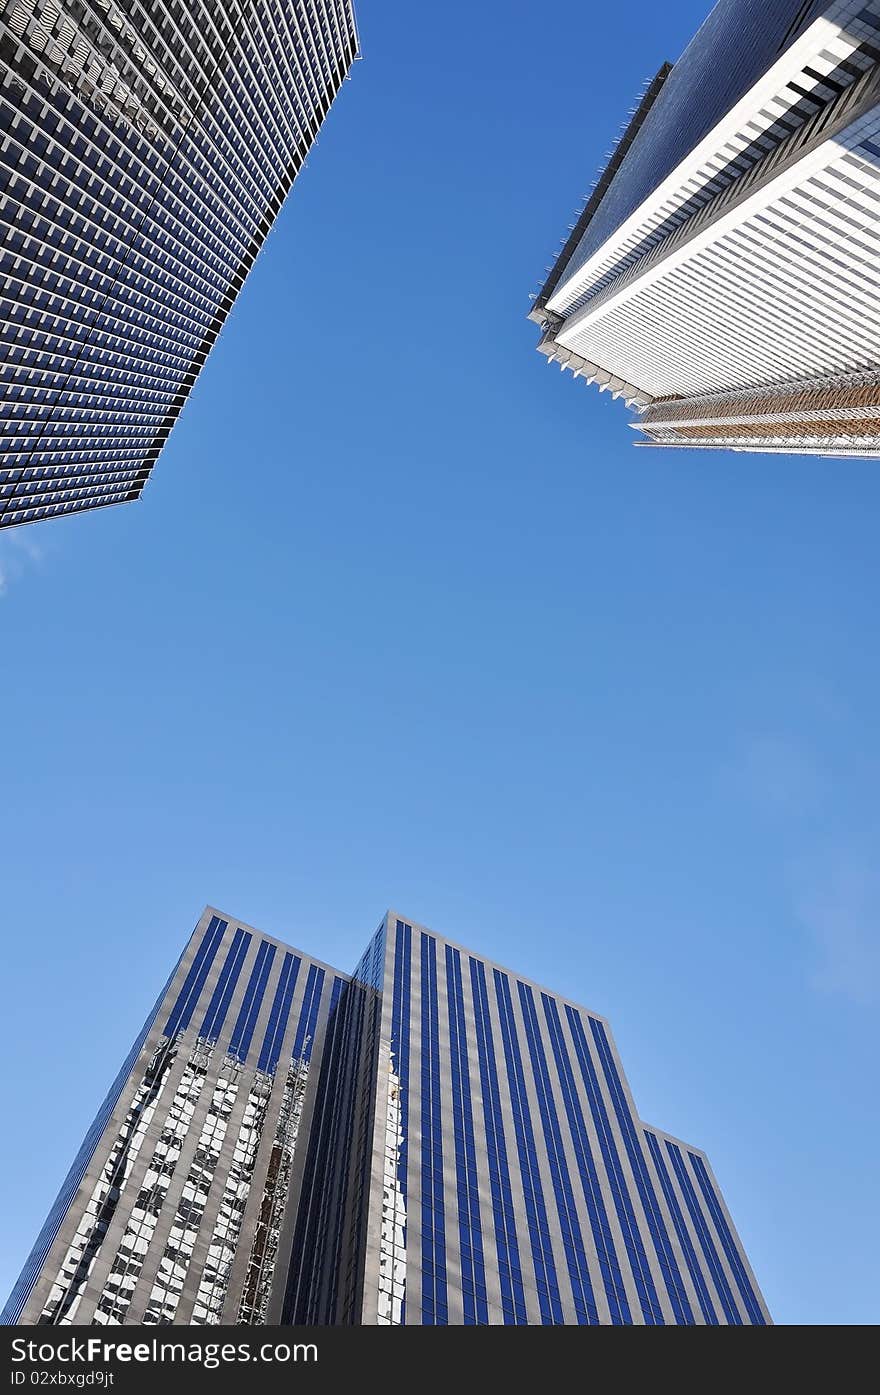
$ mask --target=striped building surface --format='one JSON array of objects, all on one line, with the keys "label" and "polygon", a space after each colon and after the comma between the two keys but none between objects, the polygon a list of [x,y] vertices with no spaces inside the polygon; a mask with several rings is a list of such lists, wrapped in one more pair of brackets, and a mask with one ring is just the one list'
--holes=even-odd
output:
[{"label": "striped building surface", "polygon": [[0,0],[0,527],[136,499],[358,52],[351,0]]},{"label": "striped building surface", "polygon": [[880,0],[720,0],[676,64],[665,64],[648,88],[530,311],[542,330],[541,353],[634,407],[640,444],[839,455],[880,455]]},{"label": "striped building surface", "polygon": [[556,1325],[763,1325],[771,1320],[705,1154],[640,1121],[606,1020],[389,911],[352,975],[343,974],[209,907],[100,1111],[3,1313],[4,1323],[61,1324]]}]

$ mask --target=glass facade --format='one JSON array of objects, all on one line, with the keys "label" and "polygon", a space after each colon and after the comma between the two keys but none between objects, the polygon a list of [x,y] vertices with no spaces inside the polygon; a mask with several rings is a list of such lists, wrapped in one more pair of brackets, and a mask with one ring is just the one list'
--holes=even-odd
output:
[{"label": "glass facade", "polygon": [[315,1047],[319,1051],[347,977],[211,910],[205,913],[97,1118],[2,1317],[40,1324],[206,1324],[266,1321],[276,1277],[296,1158],[309,1130]]},{"label": "glass facade", "polygon": [[352,974],[344,974],[209,908],[204,915],[89,1135],[2,1317],[37,1324],[553,1325],[764,1325],[770,1318],[707,1161],[700,1152],[639,1121],[607,1023],[595,1014],[389,912]]},{"label": "glass facade", "polygon": [[137,498],[357,52],[357,35],[349,0],[30,0],[0,1],[0,527]]}]

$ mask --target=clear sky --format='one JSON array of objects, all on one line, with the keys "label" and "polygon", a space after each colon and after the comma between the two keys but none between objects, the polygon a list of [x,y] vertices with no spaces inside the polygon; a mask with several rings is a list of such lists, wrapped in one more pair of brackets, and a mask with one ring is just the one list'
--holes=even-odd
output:
[{"label": "clear sky", "polygon": [[528,302],[648,75],[679,52],[708,9],[708,0],[617,7],[572,0],[452,0],[435,5],[360,0],[363,52],[138,504],[25,528],[0,539],[3,721],[0,877],[5,931],[1,1294],[9,1289],[99,1100],[206,901],[349,969],[388,905],[609,1015],[643,1118],[707,1149],[777,1322],[876,1322],[880,1211],[876,1202],[878,938],[878,464],[632,449],[627,410],[539,357]]}]

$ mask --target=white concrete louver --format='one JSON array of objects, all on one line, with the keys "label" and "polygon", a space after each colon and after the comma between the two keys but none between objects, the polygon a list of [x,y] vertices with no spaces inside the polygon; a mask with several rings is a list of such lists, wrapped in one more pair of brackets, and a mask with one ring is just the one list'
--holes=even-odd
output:
[{"label": "white concrete louver", "polygon": [[[844,60],[864,69],[871,66],[871,59],[859,56],[859,44],[866,39],[878,40],[876,32],[855,17],[868,8],[863,0],[835,0],[783,55],[670,174],[651,195],[588,259],[580,262],[576,251],[547,304],[549,310],[567,317],[581,307],[607,278],[644,246],[645,239],[696,192],[705,187],[734,156],[798,103],[804,90],[817,92],[817,105],[828,99],[819,95],[822,83],[810,73],[827,74]],[[870,6],[880,15],[880,0],[870,0]]]},{"label": "white concrete louver", "polygon": [[826,144],[691,241],[591,311],[589,305],[556,333],[559,343],[657,396],[734,388],[744,383],[777,382],[810,374],[851,372],[875,365],[880,337],[880,285],[875,274],[880,254],[880,156],[859,147],[863,140],[880,143],[880,110],[843,138]]},{"label": "white concrete louver", "polygon": [[[838,116],[830,140],[814,135],[799,148],[800,132],[770,153],[658,243],[644,239],[762,127],[799,94],[788,84],[814,88],[844,60],[864,75],[850,90],[872,91],[880,33],[864,19],[880,15],[880,0],[839,0],[814,22],[655,192],[593,255],[578,265],[577,256],[546,303],[553,321],[540,348],[546,355],[606,388],[612,382],[627,402],[637,408],[657,397],[689,395],[869,369],[877,365],[880,321],[880,105],[866,111],[864,99],[849,126]],[[824,107],[818,103],[812,127],[822,133]]]}]

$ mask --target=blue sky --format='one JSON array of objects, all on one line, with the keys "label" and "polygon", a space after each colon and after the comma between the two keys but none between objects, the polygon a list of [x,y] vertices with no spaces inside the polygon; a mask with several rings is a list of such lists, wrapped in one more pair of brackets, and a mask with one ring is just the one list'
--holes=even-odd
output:
[{"label": "blue sky", "polygon": [[525,311],[645,78],[679,52],[706,12],[707,0],[631,4],[623,43],[618,10],[577,0],[362,4],[363,55],[258,262],[139,504],[24,529],[0,538],[4,732],[0,813],[6,1043],[0,1093],[4,1218],[0,1291],[9,1289],[102,1093],[206,901],[348,968],[388,905],[609,1015],[643,1118],[707,1149],[776,1320],[792,1324],[877,1321],[876,1082],[880,885],[877,860],[880,675],[876,637],[878,476],[876,463],[633,450],[626,409],[543,362]]}]

